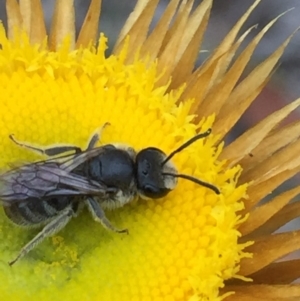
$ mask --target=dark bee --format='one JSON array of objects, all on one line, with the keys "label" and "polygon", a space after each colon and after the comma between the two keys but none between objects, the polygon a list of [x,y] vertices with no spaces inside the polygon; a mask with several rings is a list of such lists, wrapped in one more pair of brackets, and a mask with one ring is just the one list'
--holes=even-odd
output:
[{"label": "dark bee", "polygon": [[[4,208],[4,212],[11,221],[20,226],[31,227],[44,227],[29,243],[24,246],[16,257],[8,264],[12,265],[46,238],[60,231],[70,221],[72,217],[76,217],[83,206],[87,206],[94,220],[100,223],[107,229],[120,233],[128,232],[127,229],[116,229],[105,216],[104,209],[115,209],[121,207],[130,202],[136,197],[156,199],[166,196],[177,185],[177,178],[183,178],[206,187],[219,194],[218,188],[213,185],[187,175],[179,174],[170,160],[175,154],[181,151],[199,139],[207,137],[211,133],[210,129],[204,133],[198,134],[167,156],[164,152],[157,148],[149,147],[137,152],[132,148],[127,146],[110,144],[98,147],[94,147],[99,139],[99,134],[93,135],[85,152],[76,146],[51,146],[44,148],[37,148],[27,144],[16,141],[11,134],[10,139],[18,145],[48,156],[60,156],[56,158],[24,165],[6,172],[0,176],[0,201]],[[74,151],[71,155],[61,155],[69,151]]]}]

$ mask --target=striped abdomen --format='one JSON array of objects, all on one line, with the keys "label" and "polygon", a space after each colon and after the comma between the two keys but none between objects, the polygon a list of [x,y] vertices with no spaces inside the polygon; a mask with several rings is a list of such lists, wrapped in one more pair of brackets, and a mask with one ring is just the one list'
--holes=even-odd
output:
[{"label": "striped abdomen", "polygon": [[61,211],[71,204],[72,197],[68,196],[58,196],[60,197],[45,199],[39,199],[35,198],[29,199],[23,202],[19,202],[13,203],[9,206],[4,206],[5,213],[9,219],[17,225],[30,227],[39,226],[47,222],[57,215]]}]

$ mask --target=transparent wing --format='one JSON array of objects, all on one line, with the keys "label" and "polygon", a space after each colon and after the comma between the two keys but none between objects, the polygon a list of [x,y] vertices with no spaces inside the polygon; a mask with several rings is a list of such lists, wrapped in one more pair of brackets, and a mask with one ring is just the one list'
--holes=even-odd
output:
[{"label": "transparent wing", "polygon": [[82,195],[91,195],[104,196],[113,190],[100,183],[96,182],[70,172],[63,169],[60,163],[56,162],[49,162],[45,161],[26,165],[9,171],[1,175],[0,176],[0,201],[4,206],[9,205],[15,202],[23,201],[32,197],[39,198],[63,195],[77,196]]},{"label": "transparent wing", "polygon": [[108,144],[108,145],[103,146],[95,148],[90,150],[84,151],[78,154],[73,155],[73,158],[66,158],[65,160],[61,161],[61,168],[66,171],[71,172],[81,164],[87,161],[88,160],[93,158],[105,152],[115,148],[113,145]]},{"label": "transparent wing", "polygon": [[[71,172],[81,164],[105,152],[115,148],[112,144],[108,144],[106,145],[88,150],[85,150],[79,153],[73,154],[68,154],[55,157],[33,163],[34,164],[56,163],[59,163],[61,169],[66,171],[67,172]],[[32,165],[32,163],[31,163],[27,165]]]}]

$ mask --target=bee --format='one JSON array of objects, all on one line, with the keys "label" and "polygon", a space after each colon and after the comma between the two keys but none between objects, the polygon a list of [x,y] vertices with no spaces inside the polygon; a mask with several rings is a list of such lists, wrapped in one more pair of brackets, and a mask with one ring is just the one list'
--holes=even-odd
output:
[{"label": "bee", "polygon": [[171,161],[174,155],[180,152],[196,141],[205,138],[211,133],[211,129],[195,136],[167,155],[160,148],[148,147],[137,152],[130,146],[115,144],[108,144],[95,147],[100,139],[100,132],[94,134],[88,142],[87,148],[83,150],[77,146],[64,145],[60,146],[54,145],[43,148],[35,147],[27,143],[19,142],[11,134],[9,138],[17,145],[50,157],[49,159],[28,164],[12,169],[0,176],[0,202],[3,206],[6,216],[15,224],[26,227],[42,227],[41,231],[23,247],[14,259],[8,263],[12,266],[46,238],[57,233],[66,226],[71,219],[79,214],[81,208],[86,206],[95,221],[100,223],[104,228],[119,233],[128,233],[128,229],[119,229],[112,225],[104,213],[108,209],[113,210],[121,207],[138,197],[146,199],[158,199],[165,196],[176,187],[178,178],[186,179],[211,190],[216,194],[220,194],[219,189],[213,185],[188,175],[178,173],[176,168]]}]

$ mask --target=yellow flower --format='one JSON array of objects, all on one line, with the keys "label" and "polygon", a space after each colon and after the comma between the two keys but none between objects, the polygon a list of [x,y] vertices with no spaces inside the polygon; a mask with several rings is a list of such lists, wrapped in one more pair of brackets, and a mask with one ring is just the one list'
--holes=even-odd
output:
[{"label": "yellow flower", "polygon": [[93,0],[77,40],[75,40],[73,0],[57,0],[50,34],[47,38],[40,1],[36,0],[24,1],[7,0],[8,28],[0,27],[0,104],[1,168],[5,171],[25,162],[31,162],[45,158],[11,143],[9,135],[14,134],[16,138],[36,146],[44,146],[57,143],[75,145],[84,149],[91,134],[106,122],[112,124],[103,130],[100,145],[111,143],[125,143],[139,150],[149,146],[157,147],[168,154],[197,133],[212,127],[213,133],[208,137],[195,143],[175,156],[173,161],[180,173],[194,176],[217,186],[221,192],[220,196],[208,189],[180,178],[177,187],[164,198],[155,200],[139,200],[107,214],[109,219],[117,228],[129,228],[129,235],[111,233],[93,221],[89,213],[84,211],[79,217],[75,218],[58,234],[44,241],[12,267],[7,264],[39,230],[26,230],[12,226],[3,212],[0,217],[1,253],[0,293],[3,300],[137,300],[296,300],[300,295],[300,286],[289,284],[300,276],[296,261],[275,262],[278,258],[299,249],[299,231],[273,235],[275,230],[297,216],[298,203],[288,204],[289,200],[299,193],[300,188],[290,189],[263,206],[255,207],[262,198],[299,171],[299,122],[277,129],[278,124],[300,104],[298,100],[271,115],[227,146],[220,142],[263,88],[291,37],[286,40],[273,54],[258,66],[242,81],[238,83],[240,76],[258,43],[277,18],[258,33],[231,66],[234,54],[250,30],[237,39],[237,33],[259,1],[255,1],[205,63],[194,71],[194,66],[209,17],[212,0],[205,0],[191,12],[192,1],[171,0],[164,14],[149,36],[148,29],[158,1],[152,0],[140,0],[121,31],[112,55],[105,57],[107,38],[103,35],[97,38],[97,31],[101,0]]}]

